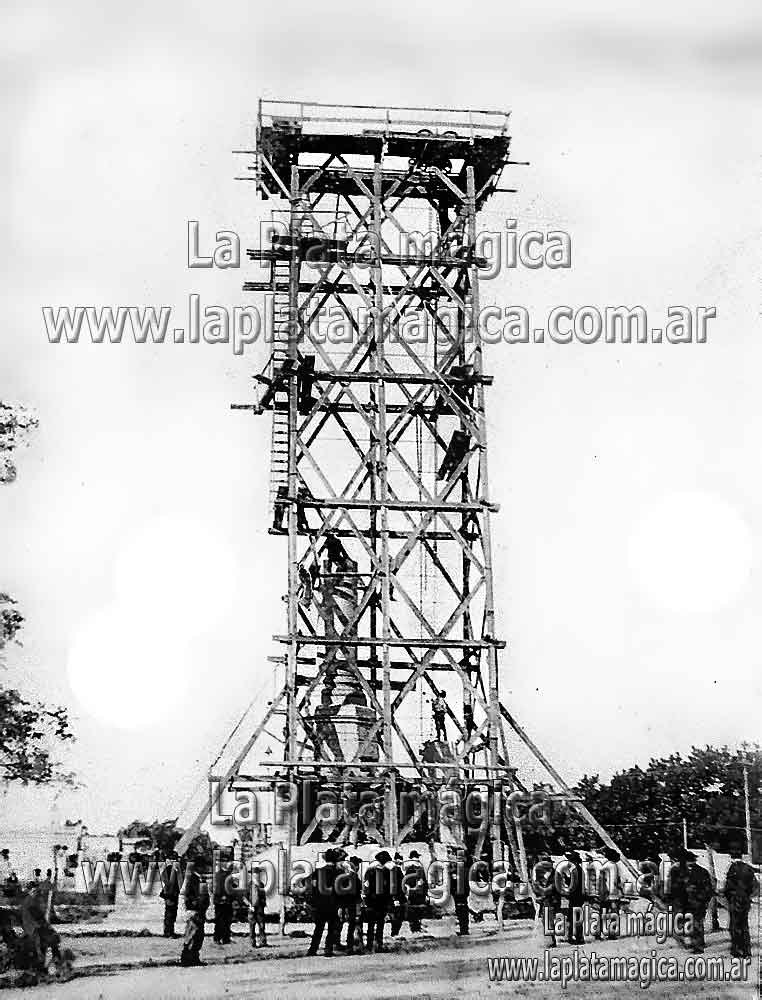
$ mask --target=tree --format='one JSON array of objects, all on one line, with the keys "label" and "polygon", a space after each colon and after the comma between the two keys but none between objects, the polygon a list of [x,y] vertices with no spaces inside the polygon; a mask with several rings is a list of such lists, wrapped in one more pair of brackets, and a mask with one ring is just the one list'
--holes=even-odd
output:
[{"label": "tree", "polygon": [[590,810],[630,856],[640,858],[661,851],[672,852],[683,843],[683,820],[687,823],[690,845],[728,852],[735,846],[745,850],[745,812],[743,774],[743,760],[749,760],[751,825],[753,831],[762,827],[762,805],[758,792],[762,778],[762,750],[759,745],[742,744],[740,748],[693,747],[687,758],[675,753],[665,758],[651,760],[645,770],[637,766],[615,774],[608,784],[600,784],[597,778],[584,777],[575,789]]},{"label": "tree", "polygon": [[[118,836],[131,839],[138,838],[150,841],[152,850],[157,850],[164,854],[171,852],[185,831],[177,826],[177,819],[156,820],[149,822],[136,819],[118,831]],[[186,862],[202,863],[209,868],[212,864],[214,851],[218,846],[206,832],[201,832],[190,842],[184,857]]]},{"label": "tree", "polygon": [[11,457],[12,453],[24,442],[33,429],[38,426],[38,421],[28,410],[20,406],[7,404],[0,401],[0,483],[9,483],[15,481],[17,474],[16,466]]},{"label": "tree", "polygon": [[[19,781],[23,784],[46,784],[57,780],[73,783],[72,774],[62,771],[53,757],[53,746],[73,739],[65,709],[27,700],[18,689],[5,687],[0,684],[0,779],[6,781]],[[22,407],[13,406],[0,402],[0,484],[15,482],[17,471],[11,455],[37,424],[36,418]],[[18,634],[24,624],[24,617],[17,609],[15,600],[6,593],[0,591],[0,658],[9,643],[19,643]]]}]

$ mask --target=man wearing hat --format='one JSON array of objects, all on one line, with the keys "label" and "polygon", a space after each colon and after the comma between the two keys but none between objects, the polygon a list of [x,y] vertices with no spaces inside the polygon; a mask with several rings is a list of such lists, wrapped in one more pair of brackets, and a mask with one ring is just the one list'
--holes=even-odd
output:
[{"label": "man wearing hat", "polygon": [[544,933],[546,928],[550,928],[551,940],[549,947],[556,947],[555,916],[558,908],[559,900],[555,884],[555,869],[550,854],[542,853],[532,871],[532,888],[540,909],[539,916]]},{"label": "man wearing hat", "polygon": [[[359,856],[352,856],[343,863],[341,872],[337,880],[336,887],[337,894],[347,926],[346,953],[353,954],[356,949],[362,952],[362,934],[357,933],[360,923],[362,892],[362,883],[360,875],[362,860]],[[342,930],[339,924],[338,938]]]},{"label": "man wearing hat", "polygon": [[751,958],[751,945],[749,927],[749,913],[752,899],[759,889],[759,883],[751,866],[742,860],[741,850],[736,848],[731,851],[732,862],[726,876],[725,891],[730,920],[731,956],[745,958]]},{"label": "man wearing hat", "polygon": [[324,953],[326,957],[333,957],[334,946],[338,937],[339,925],[338,920],[339,902],[336,892],[336,883],[341,873],[337,862],[341,857],[335,848],[328,848],[324,854],[324,864],[316,869],[312,876],[311,885],[310,901],[315,913],[315,926],[307,955],[313,956],[317,953],[324,930],[326,930]]},{"label": "man wearing hat", "polygon": [[410,854],[406,867],[403,884],[407,900],[407,914],[411,933],[418,933],[422,931],[422,919],[428,896],[428,885],[426,875],[418,852],[414,850]]},{"label": "man wearing hat", "polygon": [[210,902],[210,896],[207,884],[201,869],[202,863],[188,865],[186,870],[184,899],[187,916],[185,933],[180,960],[180,965],[185,967],[198,966],[205,964],[200,960],[200,952],[204,942],[206,915]]},{"label": "man wearing hat", "polygon": [[565,853],[566,864],[562,870],[564,879],[561,903],[561,908],[565,911],[566,921],[566,936],[569,944],[584,944],[582,921],[582,910],[584,903],[584,880],[581,857],[577,851],[572,850]]},{"label": "man wearing hat", "polygon": [[690,946],[693,953],[703,953],[705,946],[704,920],[708,904],[713,894],[711,879],[708,871],[699,865],[695,853],[680,848],[676,855],[677,865],[672,869],[670,898],[677,911],[691,917]]},{"label": "man wearing hat", "polygon": [[469,920],[470,916],[468,902],[470,888],[465,853],[465,849],[449,847],[450,860],[450,869],[449,873],[450,883],[450,892],[453,899],[458,926],[457,936],[469,936]]},{"label": "man wearing hat", "polygon": [[405,909],[403,859],[402,855],[396,851],[393,860],[392,876],[395,881],[395,885],[400,887],[400,892],[394,895],[392,903],[392,908],[390,916],[390,932],[392,937],[398,936],[405,917]]},{"label": "man wearing hat", "polygon": [[[384,952],[383,936],[385,919],[392,906],[395,894],[395,888],[392,883],[394,867],[391,856],[387,850],[380,850],[366,872],[363,887],[363,892],[367,913],[366,950],[371,953],[374,949],[378,952]],[[401,891],[401,887],[397,887],[397,891]]]},{"label": "man wearing hat", "polygon": [[622,888],[621,877],[619,868],[620,854],[612,848],[604,847],[601,853],[606,860],[598,874],[599,923],[596,932],[596,938],[600,939],[605,928],[608,939],[613,940],[619,937],[619,917],[622,895]]},{"label": "man wearing hat", "polygon": [[172,938],[176,937],[175,928],[179,903],[181,876],[178,856],[175,851],[169,851],[166,856],[165,863],[160,876],[162,886],[160,896],[164,902],[164,910],[163,933],[164,937]]}]

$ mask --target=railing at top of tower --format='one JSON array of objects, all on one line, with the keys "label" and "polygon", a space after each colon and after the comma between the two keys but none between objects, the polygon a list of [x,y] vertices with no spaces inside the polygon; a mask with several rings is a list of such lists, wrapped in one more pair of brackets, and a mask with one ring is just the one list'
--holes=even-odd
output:
[{"label": "railing at top of tower", "polygon": [[445,131],[431,134],[435,137],[449,138],[444,132],[451,132],[457,138],[472,138],[477,135],[506,135],[510,112],[499,110],[360,105],[343,105],[304,101],[260,99],[258,106],[257,129],[258,134],[263,126],[271,126],[280,122],[315,130],[320,127],[341,132],[353,127],[372,132],[393,133],[439,129]]}]

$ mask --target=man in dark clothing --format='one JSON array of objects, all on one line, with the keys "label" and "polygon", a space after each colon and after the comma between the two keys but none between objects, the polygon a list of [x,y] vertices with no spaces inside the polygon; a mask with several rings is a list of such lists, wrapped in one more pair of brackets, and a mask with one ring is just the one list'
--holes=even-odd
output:
[{"label": "man in dark clothing", "polygon": [[449,868],[450,890],[455,908],[455,913],[458,923],[458,936],[464,936],[469,935],[469,910],[468,903],[469,891],[468,872],[465,853],[464,849],[451,849],[450,863]]},{"label": "man in dark clothing", "polygon": [[33,888],[22,897],[19,907],[22,928],[31,944],[35,968],[40,972],[46,968],[46,952],[49,947],[54,960],[58,961],[60,957],[59,945],[60,941],[59,935],[53,930],[45,916],[45,898],[38,888]]},{"label": "man in dark clothing", "polygon": [[409,926],[412,933],[422,932],[422,918],[428,898],[428,885],[425,872],[420,860],[420,854],[416,851],[411,851],[404,877],[404,888],[407,899],[407,910]]},{"label": "man in dark clothing", "polygon": [[353,954],[356,948],[362,951],[362,935],[357,933],[360,922],[362,891],[362,881],[360,875],[361,857],[353,856],[345,864],[337,880],[336,889],[339,903],[343,910],[344,918],[347,925],[346,954]]},{"label": "man in dark clothing", "polygon": [[690,947],[694,953],[702,953],[705,947],[704,920],[708,904],[713,894],[711,879],[708,871],[697,864],[695,854],[684,849],[680,849],[675,856],[677,863],[670,871],[670,892],[669,897],[676,913],[681,913],[691,918]]},{"label": "man in dark clothing", "polygon": [[232,867],[224,867],[219,870],[216,878],[214,898],[214,932],[213,939],[215,943],[223,945],[231,943],[232,935],[233,907],[233,897],[228,887],[228,879],[233,873]]},{"label": "man in dark clothing", "polygon": [[327,927],[324,951],[325,957],[333,957],[334,947],[337,938],[339,903],[336,891],[336,881],[340,874],[335,849],[329,847],[324,856],[325,864],[315,870],[312,876],[310,900],[315,912],[315,927],[307,955],[316,955],[319,947],[323,932]]},{"label": "man in dark clothing", "polygon": [[474,717],[473,705],[467,701],[463,707],[463,714],[464,726],[466,734],[465,739],[467,743],[470,739],[472,734],[476,728]]},{"label": "man in dark clothing", "polygon": [[753,868],[743,860],[740,850],[736,849],[731,852],[732,861],[726,877],[725,892],[730,921],[731,956],[745,958],[751,958],[751,944],[749,926],[749,913],[752,899],[759,889],[759,884]]},{"label": "man in dark clothing", "polygon": [[178,858],[176,852],[170,852],[165,859],[165,864],[161,874],[161,889],[160,896],[164,901],[164,914],[163,937],[175,938],[175,925],[178,910],[180,891],[180,875]]},{"label": "man in dark clothing", "polygon": [[[452,365],[447,374],[447,382],[453,395],[458,402],[467,405],[471,405],[469,396],[474,384],[474,366],[470,364]],[[439,391],[437,395],[437,399],[431,414],[432,418],[442,414],[457,412],[448,396]]]},{"label": "man in dark clothing", "polygon": [[461,463],[466,455],[470,446],[470,435],[464,431],[454,430],[443,459],[437,474],[437,480],[444,480],[450,477]]},{"label": "man in dark clothing", "polygon": [[432,711],[436,733],[436,741],[446,742],[447,738],[446,731],[446,723],[445,718],[447,705],[446,700],[446,693],[443,689],[436,696],[432,704]]},{"label": "man in dark clothing", "polygon": [[622,893],[621,876],[619,870],[620,853],[611,848],[605,847],[602,852],[607,862],[598,872],[597,899],[599,906],[599,918],[595,936],[600,939],[604,930],[608,939],[616,939],[619,935],[619,924]]},{"label": "man in dark clothing", "polygon": [[365,876],[363,890],[366,906],[368,923],[366,937],[366,948],[369,953],[375,949],[378,953],[384,951],[383,936],[386,915],[391,909],[395,899],[401,891],[401,886],[394,886],[394,871],[391,857],[385,849],[376,854],[375,860],[368,868]]},{"label": "man in dark clothing", "polygon": [[249,912],[248,916],[250,927],[250,934],[252,948],[267,947],[265,918],[266,908],[266,891],[260,871],[254,871],[252,878],[252,885],[250,897],[247,901]]},{"label": "man in dark clothing", "polygon": [[206,916],[210,900],[207,884],[202,874],[189,865],[186,872],[185,885],[185,906],[187,913],[187,918],[183,946],[180,959],[180,965],[185,967],[202,965],[200,958],[200,952],[203,945],[204,937]]},{"label": "man in dark clothing", "polygon": [[298,364],[296,360],[292,359],[285,359],[280,367],[274,371],[272,379],[268,379],[264,376],[257,376],[257,379],[267,386],[266,390],[261,399],[259,405],[261,410],[269,408],[272,405],[276,391],[288,391],[290,377],[298,369]]},{"label": "man in dark clothing", "polygon": [[[390,933],[392,937],[398,936],[405,917],[404,889],[393,900],[392,908],[390,916]],[[396,853],[393,860],[392,877],[396,886],[403,887],[404,875],[402,866],[403,859],[401,854]]]},{"label": "man in dark clothing", "polygon": [[575,851],[570,851],[565,854],[567,864],[562,872],[564,889],[562,893],[561,907],[566,911],[566,933],[568,944],[584,945],[584,940],[581,915],[584,902],[584,878],[580,854]]},{"label": "man in dark clothing", "polygon": [[559,902],[555,885],[555,870],[550,854],[542,853],[532,872],[532,887],[540,908],[540,918],[543,928],[551,927],[551,940],[550,947],[556,947],[555,918]]},{"label": "man in dark clothing", "polygon": [[713,895],[713,888],[709,871],[697,864],[696,856],[688,851],[688,870],[686,888],[687,908],[693,918],[693,927],[691,937],[691,947],[696,954],[704,951],[705,944],[704,929],[704,921],[708,905]]},{"label": "man in dark clothing", "polygon": [[333,568],[339,573],[352,572],[352,561],[349,557],[347,552],[339,538],[331,532],[327,532],[324,538],[323,547],[326,569],[329,573]]}]

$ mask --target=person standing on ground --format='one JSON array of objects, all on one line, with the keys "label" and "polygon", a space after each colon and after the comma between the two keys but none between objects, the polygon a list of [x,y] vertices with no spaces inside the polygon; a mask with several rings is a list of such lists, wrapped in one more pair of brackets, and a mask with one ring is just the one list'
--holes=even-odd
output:
[{"label": "person standing on ground", "polygon": [[4,891],[7,895],[12,896],[17,892],[19,880],[10,860],[10,852],[8,848],[4,848],[0,853],[0,891]]},{"label": "person standing on ground", "polygon": [[177,917],[180,892],[180,875],[178,855],[173,850],[166,855],[164,866],[161,873],[161,889],[160,896],[164,902],[163,936],[167,938],[176,938],[175,925]]},{"label": "person standing on ground", "polygon": [[344,865],[337,882],[337,894],[344,913],[347,926],[346,953],[351,955],[357,950],[362,951],[362,934],[357,932],[361,926],[360,919],[362,891],[362,881],[360,876],[361,858],[353,855]]},{"label": "person standing on ground", "polygon": [[683,857],[686,868],[684,888],[685,912],[692,917],[692,927],[690,937],[690,946],[692,951],[697,954],[703,953],[705,946],[705,938],[704,921],[708,905],[713,893],[713,889],[709,872],[698,864],[696,855],[689,851],[683,851]]},{"label": "person standing on ground", "polygon": [[451,848],[450,869],[449,875],[450,879],[450,892],[452,896],[455,908],[455,913],[458,923],[457,936],[469,936],[469,913],[468,900],[470,887],[466,862],[465,850],[461,848],[455,849]]},{"label": "person standing on ground", "polygon": [[392,884],[392,859],[388,851],[382,850],[376,854],[375,860],[367,869],[363,885],[363,892],[367,914],[366,950],[370,953],[375,948],[376,952],[384,952],[383,934],[386,915],[391,910],[394,896]]},{"label": "person standing on ground", "polygon": [[312,874],[310,901],[315,913],[315,925],[310,945],[307,954],[311,956],[317,955],[324,929],[326,933],[324,951],[325,957],[333,957],[334,949],[338,934],[338,918],[339,904],[336,892],[336,882],[340,872],[337,862],[337,851],[330,847],[324,854],[324,864]]},{"label": "person standing on ground", "polygon": [[598,888],[600,908],[599,913],[599,923],[595,937],[600,938],[604,930],[608,939],[613,940],[617,939],[619,935],[619,924],[622,895],[622,886],[619,868],[620,854],[614,849],[606,847],[601,851],[607,862],[599,871],[598,877],[601,884]]},{"label": "person standing on ground", "polygon": [[403,885],[407,900],[407,911],[409,926],[412,933],[422,933],[422,918],[428,899],[428,885],[425,871],[421,862],[419,852],[413,850],[410,854],[403,881]]},{"label": "person standing on ground", "polygon": [[37,971],[44,971],[46,967],[46,950],[50,947],[52,956],[55,961],[60,960],[60,938],[50,925],[45,915],[45,899],[39,888],[32,888],[22,897],[19,908],[22,928],[31,943],[34,956],[35,967]]},{"label": "person standing on ground", "polygon": [[727,902],[730,920],[731,956],[745,958],[751,958],[751,943],[749,927],[749,915],[752,899],[759,889],[759,884],[753,868],[742,859],[741,851],[736,848],[731,853],[732,862],[728,871],[725,884],[725,895]]},{"label": "person standing on ground", "polygon": [[555,871],[551,856],[547,853],[541,853],[532,873],[532,887],[539,906],[539,918],[544,931],[550,927],[551,942],[549,947],[557,947],[555,927],[555,918],[558,907],[558,899],[555,884]]},{"label": "person standing on ground", "polygon": [[260,870],[255,869],[252,874],[252,885],[250,895],[247,899],[248,914],[251,944],[253,948],[264,947],[268,946],[265,921],[266,915],[266,891]]},{"label": "person standing on ground", "polygon": [[233,897],[231,893],[229,880],[233,875],[233,867],[227,866],[219,869],[216,874],[216,883],[214,889],[214,942],[221,945],[231,944],[232,936],[233,904]]},{"label": "person standing on ground", "polygon": [[565,858],[568,863],[565,868],[564,873],[565,891],[562,895],[561,907],[567,910],[566,925],[566,936],[568,944],[584,945],[584,939],[582,923],[582,911],[585,897],[583,869],[581,855],[576,851],[572,850],[565,853]]},{"label": "person standing on ground", "polygon": [[400,853],[395,853],[393,860],[392,874],[393,884],[393,895],[392,908],[390,916],[390,935],[394,937],[398,936],[405,918],[406,912],[405,908],[403,858]]},{"label": "person standing on ground", "polygon": [[200,958],[200,954],[204,940],[206,916],[210,901],[208,888],[203,874],[200,870],[195,870],[193,864],[189,864],[186,871],[185,886],[185,905],[187,916],[183,946],[180,958],[180,965],[184,967],[200,966],[204,964]]}]

